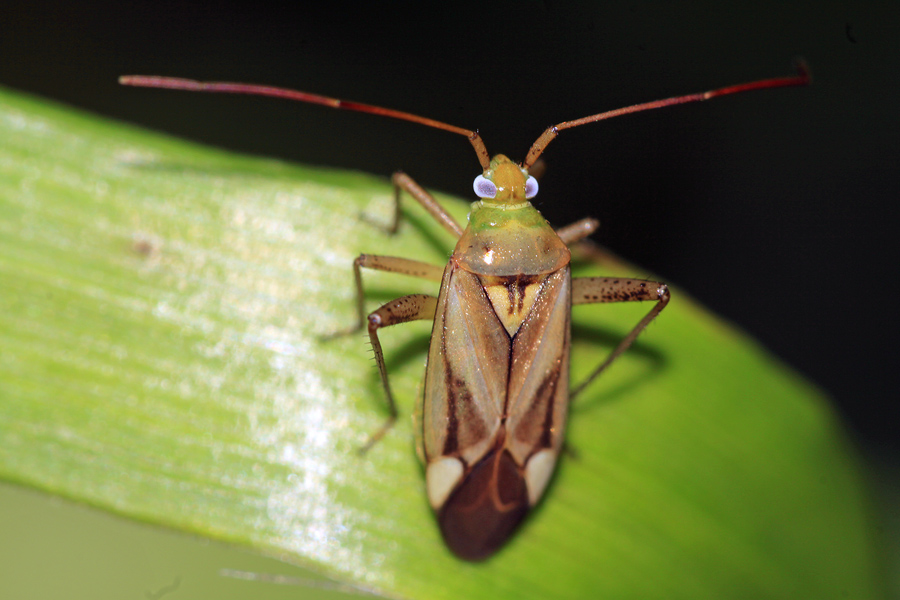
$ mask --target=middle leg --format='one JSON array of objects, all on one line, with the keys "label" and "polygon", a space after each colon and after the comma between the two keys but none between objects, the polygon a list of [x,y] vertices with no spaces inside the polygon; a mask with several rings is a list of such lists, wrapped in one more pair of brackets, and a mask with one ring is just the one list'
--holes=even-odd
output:
[{"label": "middle leg", "polygon": [[632,344],[637,337],[658,314],[663,310],[670,300],[670,296],[667,285],[659,281],[605,277],[573,278],[572,305],[585,304],[653,300],[657,301],[653,307],[616,347],[608,357],[580,384],[570,394],[570,400],[580,393]]},{"label": "middle leg", "polygon": [[396,420],[398,413],[394,399],[391,391],[382,348],[378,336],[378,330],[384,327],[417,320],[433,320],[436,312],[437,297],[421,294],[415,294],[399,298],[385,304],[368,316],[368,331],[389,408],[390,414],[387,420],[378,431],[373,434],[361,449],[363,453],[373,446],[393,425]]}]

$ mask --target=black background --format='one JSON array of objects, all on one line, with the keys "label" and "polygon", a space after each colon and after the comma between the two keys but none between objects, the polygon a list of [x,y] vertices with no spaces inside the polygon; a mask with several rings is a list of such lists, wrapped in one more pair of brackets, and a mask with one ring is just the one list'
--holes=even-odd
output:
[{"label": "black background", "polygon": [[390,120],[273,100],[119,88],[115,82],[119,74],[140,73],[245,81],[285,86],[401,109],[480,131],[489,149],[519,160],[546,125],[625,105],[762,78],[792,75],[791,58],[805,56],[815,77],[812,87],[764,91],[627,117],[566,132],[544,154],[548,167],[536,205],[557,226],[591,214],[602,221],[595,239],[646,270],[635,275],[659,274],[756,336],[763,344],[830,393],[860,443],[877,458],[897,460],[898,444],[898,284],[897,203],[900,198],[900,40],[900,2],[731,2],[511,3],[329,4],[327,8],[253,2],[190,3],[38,2],[0,4],[0,83],[111,116],[229,148],[307,163],[357,169],[384,176],[401,168],[429,188],[471,197],[471,181],[480,169],[469,144],[459,136]]}]

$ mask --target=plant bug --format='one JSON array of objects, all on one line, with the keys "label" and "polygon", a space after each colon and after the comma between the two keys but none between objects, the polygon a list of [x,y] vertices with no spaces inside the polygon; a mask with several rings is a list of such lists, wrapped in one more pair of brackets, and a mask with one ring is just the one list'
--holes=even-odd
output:
[{"label": "plant bug", "polygon": [[[533,143],[522,164],[499,154],[491,158],[477,132],[400,111],[281,88],[237,83],[196,81],[166,77],[130,76],[119,78],[124,85],[271,96],[401,119],[466,136],[475,150],[483,171],[472,184],[476,195],[465,229],[429,194],[404,172],[394,173],[395,203],[392,232],[398,227],[401,191],[407,192],[458,240],[448,264],[443,267],[405,258],[362,254],[353,263],[357,294],[358,328],[367,326],[390,412],[389,421],[369,440],[366,449],[386,432],[398,416],[377,331],[383,328],[415,320],[434,321],[426,369],[423,404],[423,446],[427,495],[447,544],[458,557],[478,562],[497,551],[541,498],[552,475],[561,449],[569,402],[615,360],[665,307],[671,298],[666,284],[657,281],[597,277],[571,278],[569,245],[588,237],[599,225],[589,217],[555,231],[530,203],[539,187],[529,170],[560,131],[617,116],[752,90],[808,84],[809,76],[802,63],[796,76],[762,80],[610,110],[550,127]],[[569,392],[570,313],[572,305],[649,300],[656,303],[579,387]],[[388,302],[366,317],[361,269],[389,271],[440,282],[439,296],[413,294]]]}]

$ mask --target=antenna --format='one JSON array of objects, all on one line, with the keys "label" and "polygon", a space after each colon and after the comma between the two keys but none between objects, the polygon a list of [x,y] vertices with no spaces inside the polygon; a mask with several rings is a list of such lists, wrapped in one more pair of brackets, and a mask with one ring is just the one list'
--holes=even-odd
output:
[{"label": "antenna", "polygon": [[130,75],[119,77],[119,84],[131,86],[205,92],[244,94],[280,98],[321,105],[333,108],[373,114],[412,122],[466,136],[474,148],[483,169],[487,169],[490,164],[490,156],[478,132],[458,127],[442,122],[401,111],[284,88],[260,85],[229,82],[204,82],[182,78],[159,76]]},{"label": "antenna", "polygon": [[[129,86],[207,92],[255,95],[287,99],[339,109],[378,115],[416,123],[466,136],[475,150],[483,170],[487,170],[490,165],[490,156],[478,132],[454,126],[443,122],[396,110],[279,87],[229,82],[205,82],[173,77],[133,75],[119,77],[120,84]],[[720,88],[705,92],[685,95],[628,106],[557,124],[546,129],[531,147],[522,165],[526,170],[530,168],[554,139],[558,136],[559,131],[615,117],[669,106],[710,99],[721,96],[762,89],[807,85],[812,81],[806,64],[802,60],[797,62],[798,75],[789,77],[772,78]]]},{"label": "antenna", "polygon": [[734,85],[704,92],[685,95],[633,105],[600,113],[575,120],[563,122],[550,127],[535,141],[522,164],[525,169],[530,168],[547,147],[558,135],[559,131],[624,115],[675,105],[707,100],[716,97],[760,89],[806,85],[810,83],[811,79],[807,65],[801,59],[796,62],[798,75],[790,77],[774,78]]}]

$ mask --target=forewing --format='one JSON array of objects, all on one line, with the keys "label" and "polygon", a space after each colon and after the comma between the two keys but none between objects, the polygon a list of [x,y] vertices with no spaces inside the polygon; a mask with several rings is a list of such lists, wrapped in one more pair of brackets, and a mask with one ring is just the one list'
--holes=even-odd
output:
[{"label": "forewing", "polygon": [[425,455],[429,461],[439,456],[459,456],[470,466],[484,455],[493,443],[501,422],[506,394],[506,384],[509,370],[510,338],[496,316],[478,277],[456,267],[451,260],[444,273],[428,358],[426,373],[423,418]]},{"label": "forewing", "polygon": [[540,449],[549,448],[558,451],[561,446],[568,406],[569,354],[571,291],[571,278],[569,266],[550,274],[543,282],[530,312],[512,341],[512,361],[509,379],[509,397],[506,444],[518,464],[524,465],[529,457]]}]

